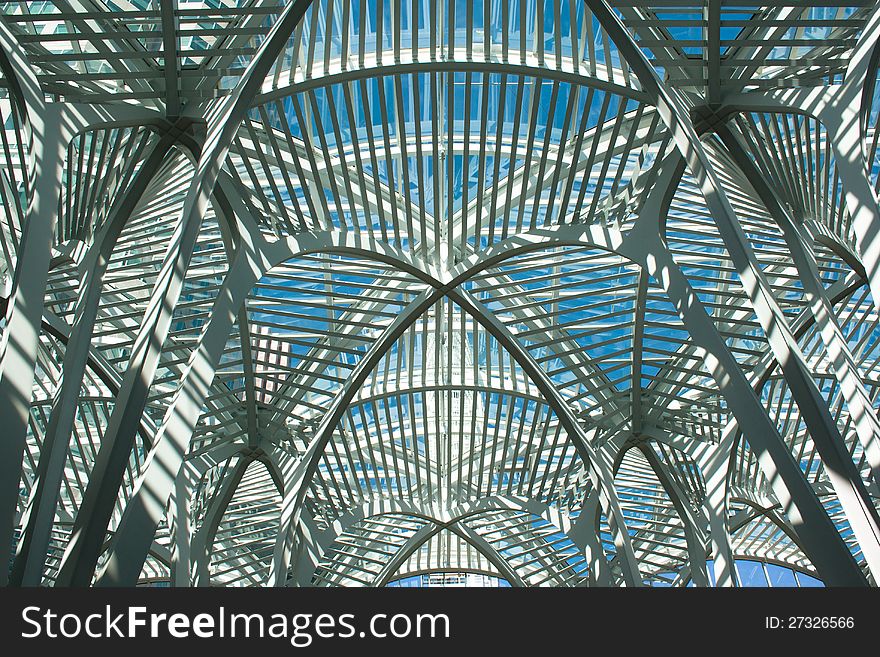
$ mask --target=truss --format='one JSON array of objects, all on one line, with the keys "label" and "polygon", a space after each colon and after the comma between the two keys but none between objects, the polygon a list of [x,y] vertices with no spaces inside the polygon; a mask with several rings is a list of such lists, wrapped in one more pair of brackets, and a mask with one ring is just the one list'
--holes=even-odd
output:
[{"label": "truss", "polygon": [[54,0],[0,4],[0,270],[4,316],[0,326],[0,544],[1,580],[11,585],[370,586],[463,582],[517,586],[875,585],[880,575],[880,316],[880,177],[877,50],[880,10],[868,1],[752,6],[727,1],[487,0],[265,0]]}]

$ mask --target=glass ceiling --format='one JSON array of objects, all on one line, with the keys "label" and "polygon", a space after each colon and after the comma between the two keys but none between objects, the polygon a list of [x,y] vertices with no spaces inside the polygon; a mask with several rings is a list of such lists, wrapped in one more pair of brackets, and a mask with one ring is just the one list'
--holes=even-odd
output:
[{"label": "glass ceiling", "polygon": [[[866,231],[880,221],[876,65],[867,46],[880,20],[869,2],[807,6],[589,0],[283,1],[3,2],[0,25],[2,349],[0,353],[0,416],[9,418],[9,438],[0,459],[14,468],[1,495],[10,584],[79,585],[102,583],[244,586],[797,586],[876,583],[880,564],[880,420],[876,417],[880,329],[873,297],[880,287]],[[849,133],[818,106],[797,105],[808,92],[848,108]]]}]

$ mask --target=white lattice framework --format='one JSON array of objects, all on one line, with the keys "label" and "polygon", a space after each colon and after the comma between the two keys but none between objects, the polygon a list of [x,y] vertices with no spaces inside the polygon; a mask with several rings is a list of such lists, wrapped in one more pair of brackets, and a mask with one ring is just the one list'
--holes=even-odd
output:
[{"label": "white lattice framework", "polygon": [[0,271],[4,317],[0,327],[0,564],[0,580],[11,585],[383,586],[423,575],[426,582],[505,583],[514,586],[729,586],[768,582],[874,586],[880,576],[880,320],[873,298],[880,298],[880,86],[878,80],[880,10],[869,0],[753,5],[735,0],[678,1],[604,0],[52,0],[0,3]]}]

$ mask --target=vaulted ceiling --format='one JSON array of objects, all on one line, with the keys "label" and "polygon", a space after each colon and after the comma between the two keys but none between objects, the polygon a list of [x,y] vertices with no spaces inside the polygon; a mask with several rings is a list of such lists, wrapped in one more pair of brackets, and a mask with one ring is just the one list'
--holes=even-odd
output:
[{"label": "vaulted ceiling", "polygon": [[472,573],[512,586],[725,586],[749,583],[740,562],[830,585],[874,585],[880,572],[880,421],[877,416],[880,328],[874,299],[880,292],[877,52],[880,14],[870,1],[805,6],[582,0],[61,1],[5,2],[0,9],[0,161],[0,267],[4,313],[0,359],[0,550],[11,585],[151,584],[241,586],[381,586],[422,575]]}]

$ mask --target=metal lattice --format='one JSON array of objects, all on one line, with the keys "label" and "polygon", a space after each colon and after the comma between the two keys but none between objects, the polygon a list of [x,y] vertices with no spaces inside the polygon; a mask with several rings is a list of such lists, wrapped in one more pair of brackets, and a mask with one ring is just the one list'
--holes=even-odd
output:
[{"label": "metal lattice", "polygon": [[874,585],[880,573],[880,428],[878,400],[880,262],[878,8],[870,2],[762,5],[614,0],[218,0],[48,0],[0,4],[0,300],[5,314],[0,325],[0,556],[2,581],[15,585],[407,586],[412,585],[610,586]]}]

